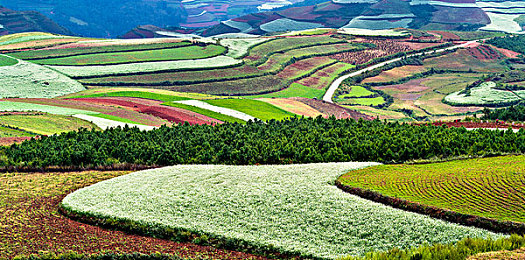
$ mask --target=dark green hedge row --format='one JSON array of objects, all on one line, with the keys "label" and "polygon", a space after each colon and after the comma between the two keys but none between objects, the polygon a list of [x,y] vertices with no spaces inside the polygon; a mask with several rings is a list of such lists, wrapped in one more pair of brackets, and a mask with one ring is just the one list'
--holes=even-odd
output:
[{"label": "dark green hedge row", "polygon": [[468,131],[463,128],[453,128],[430,126],[418,126],[394,122],[386,123],[377,120],[371,121],[339,120],[332,118],[318,118],[293,118],[281,121],[272,120],[265,123],[258,121],[245,124],[230,123],[213,126],[206,125],[194,126],[187,124],[171,127],[163,127],[150,131],[141,131],[136,128],[116,128],[103,131],[84,130],[27,141],[21,144],[0,148],[0,166],[33,167],[64,166],[96,166],[123,163],[160,166],[180,164],[221,164],[236,165],[304,163],[354,161],[401,162],[418,159],[445,158],[464,155],[479,156],[525,152],[525,128],[517,133],[485,130]]},{"label": "dark green hedge row", "polygon": [[525,101],[514,106],[509,107],[507,108],[491,110],[487,109],[483,110],[484,116],[480,119],[485,120],[495,120],[514,121],[518,121],[522,122],[525,121]]},{"label": "dark green hedge row", "polygon": [[511,36],[495,38],[485,41],[489,44],[491,44],[497,47],[506,49],[521,53],[521,54],[525,54],[525,35],[511,35]]}]

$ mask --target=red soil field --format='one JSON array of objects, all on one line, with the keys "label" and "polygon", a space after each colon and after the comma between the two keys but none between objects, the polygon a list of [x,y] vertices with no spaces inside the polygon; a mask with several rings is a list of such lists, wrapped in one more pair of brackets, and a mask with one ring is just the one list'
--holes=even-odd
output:
[{"label": "red soil field", "polygon": [[486,45],[482,45],[475,48],[470,48],[469,51],[471,55],[480,60],[494,60],[504,58],[501,53],[489,46]]},{"label": "red soil field", "polygon": [[128,119],[142,124],[156,126],[160,126],[166,124],[170,124],[169,122],[160,118],[150,115],[141,113],[127,109],[115,107],[106,106],[90,103],[79,102],[74,100],[60,99],[8,99],[8,101],[31,103],[36,104],[49,105],[70,108],[92,111],[115,116],[122,118]]},{"label": "red soil field", "polygon": [[367,62],[375,58],[392,55],[396,53],[410,51],[410,47],[400,43],[399,41],[391,40],[384,40],[364,39],[360,38],[356,40],[359,42],[366,42],[371,43],[377,46],[374,48],[361,51],[344,53],[332,55],[330,57],[337,60],[348,63],[353,64],[362,64]]},{"label": "red soil field", "polygon": [[122,98],[116,97],[114,98],[86,98],[68,99],[71,100],[87,103],[92,103],[101,105],[116,106],[122,107],[128,109],[142,113],[162,118],[175,123],[182,123],[187,122],[191,124],[212,124],[221,123],[223,122],[191,111],[178,108],[159,105],[163,102],[156,101],[158,102],[137,98]]},{"label": "red soil field", "polygon": [[297,98],[289,98],[303,103],[315,109],[323,114],[331,116],[332,114],[338,119],[345,119],[352,118],[356,120],[362,118],[366,120],[373,120],[373,117],[369,116],[353,110],[346,108],[340,106],[332,103],[324,102],[326,101],[304,98],[295,97]]},{"label": "red soil field", "polygon": [[495,50],[500,52],[500,53],[508,58],[518,58],[521,54],[517,52],[512,51],[507,49],[500,48],[490,45],[489,44],[490,48],[491,48]]},{"label": "red soil field", "polygon": [[443,41],[456,41],[462,39],[459,36],[454,34],[450,32],[440,31],[430,31],[430,32],[441,35]]},{"label": "red soil field", "polygon": [[0,140],[0,146],[8,146],[17,143],[21,143],[24,141],[29,140],[33,137],[1,137]]},{"label": "red soil field", "polygon": [[[109,251],[124,254],[140,253],[149,254],[159,253],[176,255],[190,259],[266,259],[243,253],[226,250],[221,250],[207,246],[200,246],[189,243],[178,243],[170,241],[120,232],[76,222],[58,213],[58,206],[64,197],[75,190],[109,178],[122,175],[129,172],[111,172],[107,173],[95,172],[81,172],[77,173],[27,173],[25,177],[14,177],[0,175],[0,179],[7,181],[4,188],[12,181],[16,184],[20,182],[19,178],[27,179],[37,182],[44,187],[38,191],[32,191],[26,195],[18,195],[14,198],[8,198],[7,203],[0,214],[0,219],[6,220],[0,234],[0,245],[4,244],[8,246],[8,252],[0,250],[0,259],[8,259],[20,254],[32,254],[50,252],[63,252],[67,250],[87,254],[95,254]],[[61,176],[69,177],[67,183],[59,184],[68,188],[53,188],[59,183],[53,183]],[[51,193],[45,189],[51,189],[58,190]],[[14,189],[16,194],[16,187],[9,190]]]},{"label": "red soil field", "polygon": [[437,46],[443,43],[426,43],[412,42],[408,42],[402,41],[404,42],[399,42],[399,43],[408,47],[413,50],[420,50],[425,48]]}]

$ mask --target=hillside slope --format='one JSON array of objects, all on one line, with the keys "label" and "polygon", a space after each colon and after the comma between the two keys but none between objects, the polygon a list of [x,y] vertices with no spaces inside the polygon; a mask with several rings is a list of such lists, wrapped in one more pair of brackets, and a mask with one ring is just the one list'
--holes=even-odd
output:
[{"label": "hillside slope", "polygon": [[55,22],[38,12],[32,11],[23,11],[25,12],[16,11],[0,6],[0,35],[4,35],[13,33],[26,32],[37,31],[53,33],[58,34],[71,35],[72,32],[61,26],[55,23]]},{"label": "hillside slope", "polygon": [[522,32],[525,22],[525,4],[519,1],[502,1],[450,0],[334,0],[315,5],[298,7],[276,11],[256,13],[229,20],[205,30],[204,35],[208,36],[226,33],[240,33],[265,34],[280,31],[300,30],[324,27],[339,28],[388,29],[401,27],[430,30],[458,30],[471,31],[480,29],[495,31]]}]

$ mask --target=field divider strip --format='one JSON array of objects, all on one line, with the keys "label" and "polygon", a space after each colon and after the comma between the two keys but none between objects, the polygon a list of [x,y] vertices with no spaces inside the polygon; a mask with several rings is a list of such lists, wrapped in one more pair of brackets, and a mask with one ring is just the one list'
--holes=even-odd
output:
[{"label": "field divider strip", "polygon": [[484,229],[498,233],[515,234],[525,235],[525,223],[509,221],[502,221],[474,215],[465,214],[450,210],[427,205],[399,198],[387,196],[372,190],[348,186],[343,184],[340,180],[336,180],[335,184],[339,189],[362,198],[387,205],[395,208],[428,216],[450,222],[466,226],[471,226]]}]

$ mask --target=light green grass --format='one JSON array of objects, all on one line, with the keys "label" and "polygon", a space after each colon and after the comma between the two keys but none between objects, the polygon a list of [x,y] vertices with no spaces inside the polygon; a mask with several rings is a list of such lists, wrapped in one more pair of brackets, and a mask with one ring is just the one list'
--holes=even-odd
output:
[{"label": "light green grass", "polygon": [[18,60],[12,58],[4,55],[0,55],[0,67],[5,66],[9,66],[16,65],[18,62]]},{"label": "light green grass", "polygon": [[287,118],[296,116],[295,114],[288,112],[277,107],[262,101],[247,99],[217,99],[215,100],[206,100],[206,102],[212,105],[221,107],[228,108],[242,112],[265,121],[273,119],[280,120]]},{"label": "light green grass", "polygon": [[76,118],[68,116],[44,114],[42,115],[6,115],[0,116],[0,125],[5,125],[18,128],[30,132],[43,135],[49,135],[72,131],[78,130],[79,128],[98,129],[95,125],[89,122]]},{"label": "light green grass", "polygon": [[145,51],[123,52],[118,52],[94,54],[82,55],[69,57],[40,60],[33,61],[36,63],[44,65],[97,65],[120,64],[142,62],[167,61],[201,59],[213,57],[220,55],[226,50],[223,46],[213,45],[209,45],[205,47],[194,46]]},{"label": "light green grass", "polygon": [[360,97],[364,97],[373,95],[374,93],[365,88],[361,86],[352,86],[351,89],[350,93],[339,96],[341,98],[347,98]]},{"label": "light green grass", "polygon": [[209,110],[189,105],[178,103],[168,102],[161,104],[168,106],[175,107],[187,110],[206,116],[225,122],[229,122],[246,123],[245,121],[237,118],[226,115]]},{"label": "light green grass", "polygon": [[343,176],[339,179],[343,184],[348,186],[373,190],[386,195],[441,208],[445,208],[462,213],[497,219],[499,220],[525,222],[525,187],[523,183],[525,179],[525,156],[509,156],[507,157],[499,157],[456,161],[441,163],[414,165],[387,165],[351,172]]},{"label": "light green grass", "polygon": [[153,100],[157,100],[166,102],[186,100],[189,100],[189,98],[171,95],[147,92],[135,91],[119,91],[115,92],[109,92],[105,93],[93,94],[77,96],[69,96],[66,98],[85,98],[108,97],[131,97],[149,99]]},{"label": "light green grass", "polygon": [[344,101],[349,101],[350,103],[358,105],[373,106],[377,106],[382,104],[386,102],[385,101],[383,97],[376,97],[374,98],[355,98],[347,99]]},{"label": "light green grass", "polygon": [[266,94],[249,96],[245,96],[245,98],[253,99],[262,98],[288,98],[293,97],[316,98],[321,99],[325,92],[324,90],[317,89],[308,87],[297,83],[293,83],[287,88],[283,90],[276,92]]},{"label": "light green grass", "polygon": [[8,127],[0,126],[0,138],[7,137],[30,137],[35,136],[23,130],[13,129]]},{"label": "light green grass", "polygon": [[2,101],[0,104],[0,111],[4,111],[11,112],[15,111],[24,112],[29,112],[31,111],[36,112],[40,112],[58,115],[73,115],[78,114],[95,115],[100,113],[95,112],[84,110],[76,109],[60,107],[56,106],[44,105],[30,103],[18,102],[6,101]]}]

